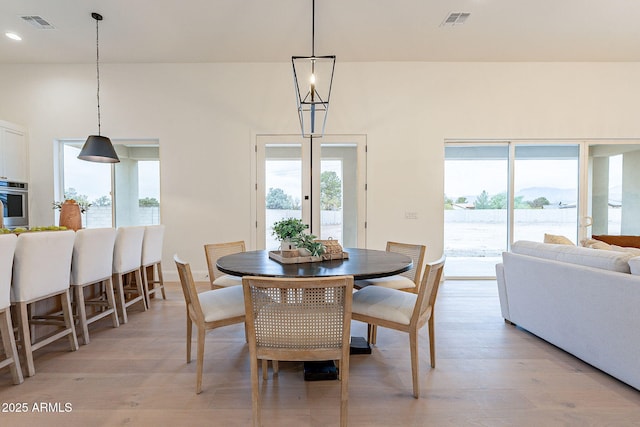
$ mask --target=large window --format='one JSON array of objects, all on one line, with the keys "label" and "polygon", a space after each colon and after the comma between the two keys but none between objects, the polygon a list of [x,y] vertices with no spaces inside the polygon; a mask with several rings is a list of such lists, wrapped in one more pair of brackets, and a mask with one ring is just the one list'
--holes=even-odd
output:
[{"label": "large window", "polygon": [[83,215],[83,226],[87,228],[112,227],[136,225],[151,225],[160,223],[160,188],[159,151],[157,143],[142,144],[114,143],[121,162],[114,165],[90,162],[77,159],[83,143],[76,141],[60,141],[61,154],[60,158],[61,182],[56,199],[72,198],[92,205]]}]

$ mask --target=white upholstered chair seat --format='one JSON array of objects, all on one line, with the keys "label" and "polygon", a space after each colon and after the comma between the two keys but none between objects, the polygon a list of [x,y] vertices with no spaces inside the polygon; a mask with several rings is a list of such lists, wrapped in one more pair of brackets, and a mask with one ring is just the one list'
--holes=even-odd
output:
[{"label": "white upholstered chair seat", "polygon": [[401,289],[411,289],[416,288],[415,282],[409,278],[401,275],[394,275],[388,277],[380,278],[357,280],[355,285],[360,288],[364,288],[368,286],[377,286],[400,290]]},{"label": "white upholstered chair seat", "polygon": [[23,382],[23,377],[15,339],[10,311],[10,292],[12,273],[12,267],[17,239],[16,234],[4,234],[0,236],[0,334],[4,355],[0,356],[0,369],[9,366],[14,384],[19,384]]},{"label": "white upholstered chair seat", "polygon": [[240,316],[244,316],[245,312],[243,289],[239,286],[207,291],[198,294],[198,298],[204,315],[205,322],[212,322]]},{"label": "white upholstered chair seat", "polygon": [[369,286],[357,292],[353,296],[353,301],[352,312],[370,316],[406,325],[410,322],[418,295],[406,292],[401,292],[378,286]]},{"label": "white upholstered chair seat", "polygon": [[213,287],[222,288],[232,286],[238,286],[242,285],[242,277],[238,276],[234,276],[225,274],[215,279],[212,283]]},{"label": "white upholstered chair seat", "polygon": [[[78,350],[78,346],[70,300],[70,281],[71,263],[75,237],[75,231],[67,231],[57,231],[22,233],[17,240],[13,268],[11,301],[15,304],[21,348],[26,363],[27,375],[32,377],[35,373],[33,351],[67,336],[72,351]],[[54,316],[35,316],[30,309],[35,302],[54,297],[59,300],[62,311],[62,317]],[[32,336],[32,332],[38,325],[57,326],[58,332],[48,334],[44,336]]]}]

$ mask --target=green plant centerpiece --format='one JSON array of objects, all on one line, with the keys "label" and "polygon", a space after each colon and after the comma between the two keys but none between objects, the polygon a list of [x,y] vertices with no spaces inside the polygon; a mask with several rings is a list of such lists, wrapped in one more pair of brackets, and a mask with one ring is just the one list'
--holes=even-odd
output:
[{"label": "green plant centerpiece", "polygon": [[302,233],[293,239],[294,243],[298,246],[300,252],[300,248],[309,252],[303,255],[310,256],[319,257],[324,253],[325,249],[324,245],[320,242],[316,240],[317,236],[310,234]]},{"label": "green plant centerpiece", "polygon": [[273,235],[282,242],[281,247],[282,251],[298,249],[299,255],[304,256],[313,256],[317,257],[322,255],[325,249],[321,242],[314,240],[318,237],[304,232],[310,227],[301,220],[294,218],[287,218],[273,223]]},{"label": "green plant centerpiece", "polygon": [[273,231],[272,234],[277,237],[278,240],[282,242],[281,247],[282,250],[290,250],[295,249],[295,239],[302,234],[304,230],[309,229],[308,225],[303,223],[301,219],[291,218],[287,218],[275,222],[272,227]]}]

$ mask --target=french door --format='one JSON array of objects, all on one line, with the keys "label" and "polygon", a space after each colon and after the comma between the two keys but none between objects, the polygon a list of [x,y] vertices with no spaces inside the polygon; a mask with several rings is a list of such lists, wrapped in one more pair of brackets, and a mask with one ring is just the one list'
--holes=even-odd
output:
[{"label": "french door", "polygon": [[256,175],[255,222],[256,226],[255,245],[257,249],[277,249],[279,243],[272,234],[272,223],[284,218],[298,218],[310,226],[310,233],[322,239],[336,239],[344,247],[364,247],[366,243],[365,227],[366,221],[366,137],[362,135],[326,135],[321,138],[305,138],[295,135],[256,135]]}]

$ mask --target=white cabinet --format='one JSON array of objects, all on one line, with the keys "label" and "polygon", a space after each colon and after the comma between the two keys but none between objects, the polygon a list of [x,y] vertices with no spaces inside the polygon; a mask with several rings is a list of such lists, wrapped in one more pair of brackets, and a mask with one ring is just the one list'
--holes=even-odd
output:
[{"label": "white cabinet", "polygon": [[0,121],[0,179],[21,182],[28,182],[27,140],[25,130],[19,126],[4,121]]}]

